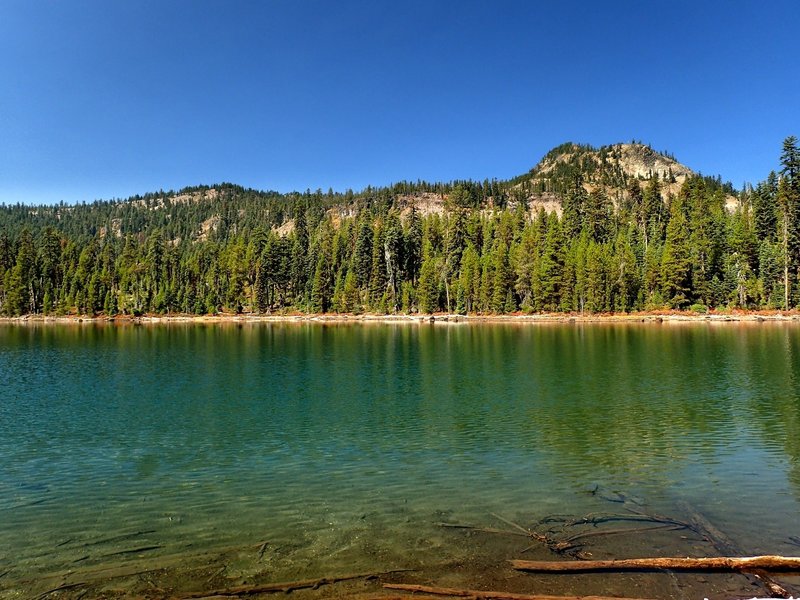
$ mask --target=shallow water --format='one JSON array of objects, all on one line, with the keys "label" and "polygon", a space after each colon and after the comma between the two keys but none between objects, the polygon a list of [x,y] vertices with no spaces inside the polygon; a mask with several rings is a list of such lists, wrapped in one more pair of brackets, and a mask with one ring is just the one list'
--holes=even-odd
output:
[{"label": "shallow water", "polygon": [[[274,579],[284,579],[418,564],[468,564],[483,548],[438,525],[442,522],[504,528],[492,512],[530,527],[552,514],[575,516],[636,506],[649,513],[685,516],[685,503],[694,506],[749,553],[798,554],[791,538],[800,532],[800,327],[784,324],[456,325],[242,324],[0,326],[0,560],[0,590],[16,594],[41,577],[89,566],[121,565],[135,557],[162,559],[229,547],[260,548],[257,564],[229,565],[241,578],[267,566]],[[654,554],[673,548],[652,535],[613,549]]]}]

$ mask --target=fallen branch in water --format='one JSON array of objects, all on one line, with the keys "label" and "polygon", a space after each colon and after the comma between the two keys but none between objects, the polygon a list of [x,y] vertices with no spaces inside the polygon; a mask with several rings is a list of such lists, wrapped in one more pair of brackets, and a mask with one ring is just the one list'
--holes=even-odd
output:
[{"label": "fallen branch in water", "polygon": [[463,529],[486,533],[508,535],[523,537],[531,537],[530,532],[513,531],[491,528],[486,528],[463,524],[438,523],[437,525],[444,528]]},{"label": "fallen branch in water", "polygon": [[[536,540],[538,544],[543,544],[549,549],[555,553],[562,554],[577,547],[576,545],[568,541],[560,541],[523,527],[518,524],[495,513],[489,513],[494,517],[515,529],[514,531],[492,528],[476,527],[476,526],[461,524],[440,523],[436,524],[441,527],[474,531],[493,534],[509,535],[530,538]],[[521,552],[523,553],[529,550],[534,546],[529,546]]]},{"label": "fallen branch in water", "polygon": [[[155,530],[143,530],[134,532],[87,542],[80,545],[79,547],[86,547],[111,543],[115,542],[128,540],[137,537],[154,533],[157,531]],[[72,540],[68,540],[68,542],[64,542],[58,546],[64,545]]]},{"label": "fallen branch in water", "polygon": [[211,576],[206,579],[206,583],[210,583],[212,581],[217,577],[223,574],[227,569],[227,565],[223,565],[223,566],[213,573]]},{"label": "fallen branch in water", "polygon": [[266,541],[260,545],[258,552],[258,560],[261,560],[263,557],[270,542]]},{"label": "fallen branch in water", "polygon": [[78,587],[84,586],[87,584],[84,582],[78,582],[74,583],[68,584],[63,584],[55,588],[49,590],[43,593],[36,597],[36,600],[41,600],[45,598],[51,594],[57,592]]},{"label": "fallen branch in water", "polygon": [[495,513],[489,513],[494,517],[519,531],[523,534],[545,544],[549,544],[550,540],[546,536],[537,533],[525,528],[520,525],[501,516]]},{"label": "fallen branch in water", "polygon": [[665,524],[648,527],[616,529],[610,530],[606,530],[592,531],[576,534],[565,539],[564,541],[572,543],[578,540],[591,537],[608,536],[613,535],[639,533],[659,530],[672,531],[684,529],[684,527],[676,525],[669,525]]},{"label": "fallen branch in water", "polygon": [[150,545],[152,546],[147,546],[124,550],[101,555],[101,558],[116,556],[138,553],[149,551],[162,548],[162,545]]},{"label": "fallen branch in water", "polygon": [[[573,549],[577,546],[568,541],[561,541],[552,539],[545,535],[537,533],[503,517],[495,513],[489,513],[494,517],[514,528],[523,534],[547,546],[554,553],[562,554]],[[524,552],[530,549],[530,547],[522,551]]]},{"label": "fallen branch in water", "polygon": [[565,527],[587,524],[596,525],[613,521],[636,522],[649,522],[691,528],[690,524],[676,519],[660,515],[653,515],[631,508],[626,509],[632,514],[619,514],[593,513],[565,523]]},{"label": "fallen branch in water", "polygon": [[629,506],[625,509],[630,513],[638,517],[642,520],[652,521],[657,523],[672,524],[688,528],[693,529],[692,524],[687,522],[678,520],[671,517],[654,513],[649,513]]},{"label": "fallen branch in water", "polygon": [[673,558],[650,558],[576,561],[537,561],[511,560],[514,569],[532,572],[545,572],[568,573],[606,571],[674,570],[685,571],[711,571],[744,572],[755,570],[790,572],[800,572],[800,557],[789,557],[767,555],[750,557]]},{"label": "fallen branch in water", "polygon": [[280,592],[286,593],[301,589],[317,589],[322,586],[357,579],[370,579],[389,574],[413,571],[413,569],[396,569],[388,571],[347,575],[289,582],[255,585],[246,585],[212,591],[194,592],[175,596],[175,600],[184,600],[217,596],[231,597]]},{"label": "fallen branch in water", "polygon": [[[601,596],[575,596],[535,595],[497,591],[470,590],[407,584],[383,584],[384,589],[424,593],[434,595],[474,598],[480,600],[613,600],[610,598]],[[630,599],[614,598],[614,600],[636,600]]]}]

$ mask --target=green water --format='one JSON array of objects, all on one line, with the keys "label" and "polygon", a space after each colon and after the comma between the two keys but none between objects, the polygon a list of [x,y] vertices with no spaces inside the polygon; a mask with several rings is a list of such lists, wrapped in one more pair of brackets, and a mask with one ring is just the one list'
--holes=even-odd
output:
[{"label": "green water", "polygon": [[[790,538],[800,533],[800,327],[784,324],[720,325],[630,325],[335,325],[305,324],[0,326],[0,574],[0,590],[17,593],[38,577],[91,566],[123,564],[134,557],[196,556],[215,548],[251,548],[267,541],[259,559],[228,566],[242,577],[267,568],[278,579],[417,564],[470,564],[483,550],[439,522],[505,527],[492,512],[530,527],[548,516],[622,510],[617,491],[647,512],[681,516],[684,501],[695,507],[750,553],[798,554]],[[647,536],[638,536],[636,549],[654,554],[668,546],[648,548]],[[512,539],[508,557],[514,558],[527,544]],[[713,553],[695,540],[694,551]],[[612,547],[596,547],[596,557]]]}]

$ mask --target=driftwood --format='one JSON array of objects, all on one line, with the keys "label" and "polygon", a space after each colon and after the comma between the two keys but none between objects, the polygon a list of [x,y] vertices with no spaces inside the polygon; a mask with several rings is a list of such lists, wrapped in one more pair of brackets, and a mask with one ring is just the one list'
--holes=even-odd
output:
[{"label": "driftwood", "polygon": [[[497,591],[470,590],[406,584],[384,584],[383,588],[388,589],[441,596],[462,597],[490,600],[612,600],[603,596],[574,596],[534,595]],[[614,598],[613,600],[633,600],[633,599]]]},{"label": "driftwood", "polygon": [[521,571],[567,573],[609,571],[670,570],[687,571],[711,571],[744,572],[755,570],[790,572],[800,572],[800,557],[767,556],[743,557],[679,558],[651,558],[573,561],[535,561],[511,560],[513,568]]},{"label": "driftwood", "polygon": [[322,586],[350,580],[375,578],[384,575],[410,571],[414,569],[397,569],[381,572],[363,573],[306,580],[257,585],[245,585],[211,591],[195,592],[174,596],[176,600],[183,600],[213,597],[231,597],[280,592],[286,593],[301,589],[317,589]]}]

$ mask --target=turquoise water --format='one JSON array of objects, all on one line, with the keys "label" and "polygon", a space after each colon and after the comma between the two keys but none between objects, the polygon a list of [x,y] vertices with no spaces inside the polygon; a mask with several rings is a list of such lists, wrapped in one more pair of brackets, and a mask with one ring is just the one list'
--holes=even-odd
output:
[{"label": "turquoise water", "polygon": [[437,524],[443,522],[503,527],[492,512],[530,527],[548,516],[618,510],[615,494],[622,493],[648,512],[681,516],[681,502],[689,502],[750,553],[798,554],[790,539],[800,531],[800,327],[783,324],[466,325],[290,324],[0,326],[0,574],[0,589],[19,590],[34,578],[90,566],[118,565],[139,557],[161,560],[232,547],[263,547],[258,563],[229,566],[243,577],[268,564],[276,579],[403,566],[410,560],[439,564],[466,560],[482,551]]}]

